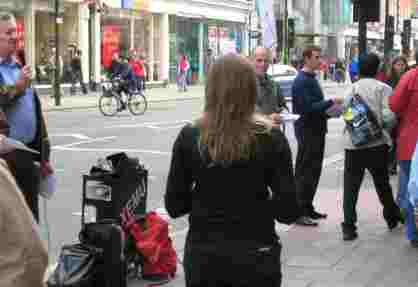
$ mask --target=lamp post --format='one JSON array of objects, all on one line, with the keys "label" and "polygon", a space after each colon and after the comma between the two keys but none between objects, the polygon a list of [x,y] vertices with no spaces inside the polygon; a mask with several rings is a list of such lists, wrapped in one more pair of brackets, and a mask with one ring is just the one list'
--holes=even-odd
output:
[{"label": "lamp post", "polygon": [[252,33],[252,1],[254,0],[247,0],[248,2],[248,55],[251,56],[251,51]]},{"label": "lamp post", "polygon": [[59,44],[60,40],[59,25],[62,21],[62,19],[60,15],[59,14],[60,11],[59,6],[60,2],[59,0],[55,0],[55,33],[55,61],[54,82],[54,93],[55,105],[60,107],[61,103],[60,81],[59,76],[60,78],[60,68],[61,70],[59,58],[60,50],[60,46]]},{"label": "lamp post", "polygon": [[284,22],[283,24],[285,32],[284,33],[284,55],[283,60],[284,64],[288,64],[289,54],[289,46],[288,41],[289,37],[288,32],[289,34],[288,23],[288,0],[285,0],[284,3],[285,4],[284,9]]}]

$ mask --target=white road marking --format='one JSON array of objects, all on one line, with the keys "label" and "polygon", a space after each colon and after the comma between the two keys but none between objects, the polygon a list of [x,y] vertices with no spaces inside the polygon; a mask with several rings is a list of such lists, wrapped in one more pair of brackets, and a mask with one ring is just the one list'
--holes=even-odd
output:
[{"label": "white road marking", "polygon": [[178,120],[176,121],[172,121],[152,122],[148,122],[133,124],[123,124],[117,125],[107,126],[103,127],[106,129],[110,129],[129,128],[136,128],[143,127],[154,128],[158,126],[170,125],[174,125],[190,123],[193,121],[191,120]]},{"label": "white road marking", "polygon": [[160,131],[161,131],[173,129],[179,129],[183,127],[185,125],[181,124],[183,125],[176,125],[165,127],[155,127]]},{"label": "white road marking", "polygon": [[323,162],[323,166],[324,168],[337,163],[343,160],[344,160],[344,153],[342,152],[338,153],[337,153],[325,158]]},{"label": "white road marking", "polygon": [[53,137],[72,137],[81,140],[90,140],[91,138],[85,135],[77,133],[71,133],[73,134],[67,133],[63,133],[61,134],[51,134],[48,136]]},{"label": "white road marking", "polygon": [[115,136],[107,136],[109,137],[97,138],[76,142],[74,143],[61,145],[53,146],[52,149],[56,149],[61,150],[67,148],[68,148],[79,145],[92,143],[99,142],[108,141],[112,140],[116,138]]},{"label": "white road marking", "polygon": [[167,156],[171,155],[171,152],[166,152],[153,150],[133,149],[128,149],[108,148],[80,148],[64,146],[58,146],[54,147],[54,149],[62,151],[66,151],[87,152],[116,152],[137,153],[141,153],[159,155]]}]

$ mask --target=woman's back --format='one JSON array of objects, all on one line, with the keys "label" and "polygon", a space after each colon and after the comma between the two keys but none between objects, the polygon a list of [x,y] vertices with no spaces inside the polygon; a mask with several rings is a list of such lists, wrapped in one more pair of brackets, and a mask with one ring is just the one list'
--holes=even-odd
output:
[{"label": "woman's back", "polygon": [[[186,166],[194,185],[190,201],[190,231],[194,240],[201,242],[221,241],[225,242],[238,240],[243,244],[257,242],[271,243],[276,237],[274,230],[274,218],[288,222],[294,221],[299,215],[295,200],[287,201],[285,193],[294,191],[294,184],[290,150],[286,139],[280,131],[261,131],[256,134],[256,142],[253,146],[252,156],[247,160],[238,160],[225,165],[211,160],[209,153],[205,147],[199,147],[199,138],[200,132],[198,127],[190,125],[183,128],[175,144],[174,153],[181,151],[183,159],[182,164]],[[177,175],[177,171],[172,169],[169,175],[167,186],[166,206],[170,214],[176,216],[181,208],[170,198],[170,194],[174,196],[179,188],[181,176]],[[274,194],[270,199],[269,186]],[[278,200],[279,194],[283,201]],[[281,206],[281,202],[288,203]],[[289,197],[295,196],[294,192]]]}]

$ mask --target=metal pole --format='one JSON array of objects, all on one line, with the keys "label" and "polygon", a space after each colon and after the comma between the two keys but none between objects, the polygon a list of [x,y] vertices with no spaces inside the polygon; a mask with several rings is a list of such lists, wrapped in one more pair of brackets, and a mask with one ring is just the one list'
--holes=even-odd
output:
[{"label": "metal pole", "polygon": [[360,4],[358,9],[359,15],[359,45],[358,43],[359,49],[359,55],[363,55],[367,53],[367,15],[364,13],[366,12],[363,6],[363,5]]},{"label": "metal pole", "polygon": [[60,64],[59,57],[60,51],[59,46],[60,48],[59,41],[60,43],[59,22],[59,0],[55,0],[55,63],[54,90],[55,105],[60,107],[61,103],[60,84],[60,78],[59,80],[60,74]]},{"label": "metal pole", "polygon": [[391,47],[390,49],[389,25],[389,0],[385,0],[385,32],[384,51],[384,56],[386,59],[389,55],[390,51]]},{"label": "metal pole", "polygon": [[285,2],[284,21],[284,31],[285,29],[284,36],[284,53],[283,62],[284,64],[288,64],[289,53],[288,36],[288,0],[283,1]]},{"label": "metal pole", "polygon": [[397,19],[396,21],[397,25],[396,32],[399,33],[400,31],[400,0],[397,0]]},{"label": "metal pole", "polygon": [[251,8],[252,0],[248,0],[248,19],[249,22],[248,27],[248,54],[250,57],[252,53],[251,48],[251,39],[252,21],[252,15]]}]

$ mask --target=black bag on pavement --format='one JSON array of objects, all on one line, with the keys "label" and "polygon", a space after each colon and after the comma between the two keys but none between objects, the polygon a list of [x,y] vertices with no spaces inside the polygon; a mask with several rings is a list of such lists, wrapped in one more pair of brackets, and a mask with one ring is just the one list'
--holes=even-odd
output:
[{"label": "black bag on pavement", "polygon": [[88,223],[84,225],[79,235],[80,242],[86,245],[90,245],[103,250],[103,263],[101,271],[101,287],[127,287],[126,274],[126,265],[124,253],[124,236],[123,231],[119,224],[114,220],[103,220],[103,221]]},{"label": "black bag on pavement", "polygon": [[97,248],[82,244],[74,244],[72,245],[66,245],[62,247],[57,267],[48,279],[47,284],[48,287],[100,287],[100,278],[102,275],[100,271],[103,265],[102,256],[102,249]]}]

